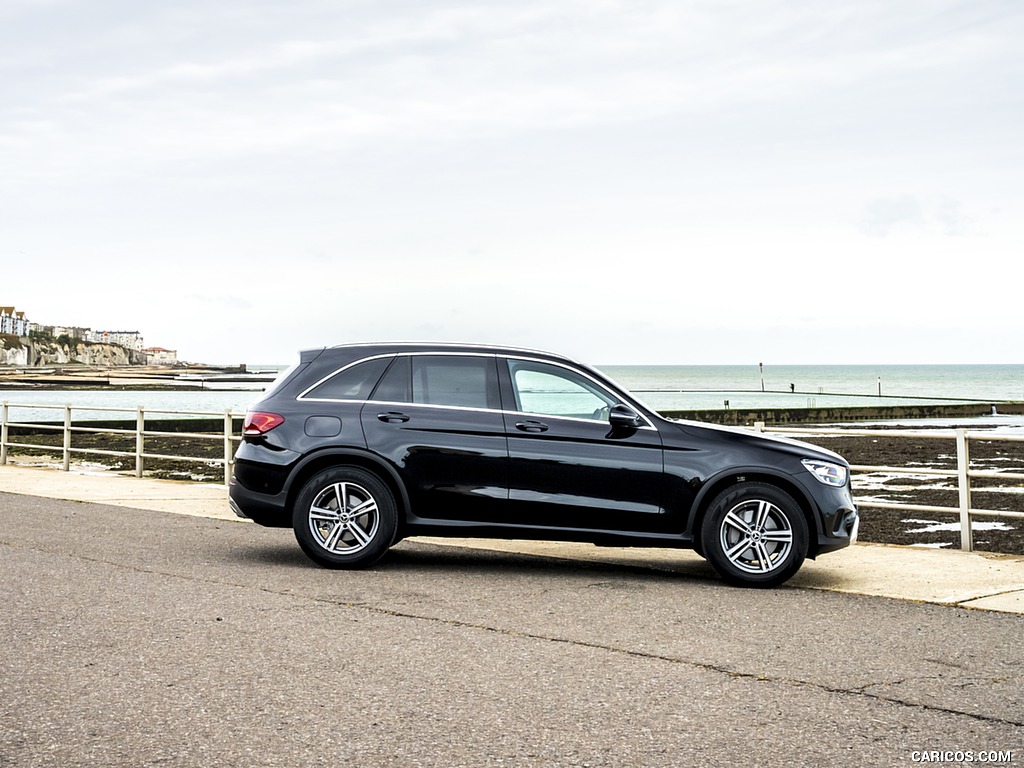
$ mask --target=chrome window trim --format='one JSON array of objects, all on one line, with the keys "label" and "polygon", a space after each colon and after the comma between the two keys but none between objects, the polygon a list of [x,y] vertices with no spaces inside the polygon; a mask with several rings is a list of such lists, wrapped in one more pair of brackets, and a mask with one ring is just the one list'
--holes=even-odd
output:
[{"label": "chrome window trim", "polygon": [[[610,421],[597,419],[537,413],[526,411],[505,411],[504,413],[511,415],[534,417],[539,419],[567,421],[589,424],[593,424],[602,425],[607,428]],[[636,411],[638,416],[646,423],[644,425],[634,428],[640,430],[657,431],[656,427],[649,421],[643,413]]]},{"label": "chrome window trim", "polygon": [[[350,368],[362,363],[384,358],[427,356],[482,357],[496,359],[502,358],[507,361],[516,360],[561,368],[583,377],[601,390],[616,394],[622,403],[633,409],[644,422],[638,429],[658,431],[644,413],[645,409],[616,389],[611,389],[604,383],[596,379],[584,369],[560,361],[539,357],[534,357],[517,348],[508,348],[513,354],[490,352],[476,352],[453,349],[421,350],[388,352],[357,359],[329,373],[294,398],[306,402],[345,403],[377,403],[382,405],[439,408],[486,413],[499,413],[503,415],[519,415],[591,424],[608,424],[604,420],[539,413],[504,408],[500,409],[395,401],[380,401],[363,399],[327,398],[307,397],[308,393],[329,379]],[[334,348],[361,346],[380,346],[369,344],[342,345]]]},{"label": "chrome window trim", "polygon": [[[421,408],[453,410],[471,412],[502,414],[507,413],[500,409],[438,404],[424,403],[412,403],[400,401],[389,401],[367,400],[362,402],[365,404],[371,404],[383,406],[393,406],[405,408]],[[334,401],[337,402],[361,402],[359,401]]]},{"label": "chrome window trim", "polygon": [[356,400],[341,398],[321,398],[307,397],[307,394],[331,378],[350,368],[363,363],[378,359],[396,357],[396,353],[386,353],[360,358],[337,369],[326,375],[312,385],[308,387],[295,397],[295,400],[314,402],[361,402],[360,400]]},{"label": "chrome window trim", "polygon": [[[608,387],[608,385],[596,379],[584,369],[553,360],[532,357],[521,355],[505,355],[506,360],[519,360],[557,367],[572,372],[585,378],[602,391],[609,392],[616,395],[621,403],[629,406],[644,421],[644,425],[636,428],[657,431],[657,429],[647,417],[643,408],[629,398],[625,397],[623,392]],[[537,413],[526,411],[513,410],[511,413],[550,419],[557,419],[587,423],[608,424],[605,420]],[[508,371],[511,378],[512,372]],[[513,388],[515,383],[513,378]]]},{"label": "chrome window trim", "polygon": [[[500,355],[489,352],[465,352],[444,350],[440,351],[423,350],[419,351],[399,351],[383,353],[360,358],[345,365],[328,374],[296,396],[296,400],[307,402],[353,403],[384,402],[391,404],[426,405],[433,407],[449,407],[467,410],[495,411],[490,409],[471,408],[467,406],[447,406],[425,403],[408,403],[340,398],[325,398],[307,397],[308,393],[328,380],[346,370],[362,363],[384,358],[390,358],[422,356],[477,357],[491,358],[496,360]],[[361,346],[381,346],[376,344],[369,344],[359,345],[353,344],[334,348]]]}]

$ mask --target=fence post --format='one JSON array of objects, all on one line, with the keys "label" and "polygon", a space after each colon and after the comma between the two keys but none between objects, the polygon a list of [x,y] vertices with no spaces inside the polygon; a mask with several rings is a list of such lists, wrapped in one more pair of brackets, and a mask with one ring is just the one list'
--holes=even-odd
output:
[{"label": "fence post", "polygon": [[232,451],[232,446],[231,441],[233,429],[232,413],[230,409],[226,409],[224,417],[224,480],[225,486],[229,486],[231,477]]},{"label": "fence post", "polygon": [[66,403],[64,410],[63,449],[63,470],[66,472],[70,471],[71,424],[71,418],[72,406]]},{"label": "fence post", "polygon": [[6,465],[7,462],[9,431],[8,423],[9,419],[9,405],[8,401],[4,401],[2,405],[2,418],[0,418],[0,465]]},{"label": "fence post", "polygon": [[143,477],[144,469],[144,441],[145,421],[144,410],[142,406],[137,406],[136,431],[136,435],[135,476],[139,478]]},{"label": "fence post", "polygon": [[969,472],[970,463],[968,439],[965,428],[956,428],[956,434],[959,505],[961,536],[961,549],[967,551],[973,551],[973,537],[971,513],[971,494]]}]

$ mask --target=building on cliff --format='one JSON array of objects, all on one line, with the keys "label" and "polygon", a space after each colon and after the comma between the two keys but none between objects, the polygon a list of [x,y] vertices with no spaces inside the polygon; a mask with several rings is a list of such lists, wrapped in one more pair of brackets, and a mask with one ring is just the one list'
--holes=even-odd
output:
[{"label": "building on cliff", "polygon": [[0,333],[13,335],[21,337],[27,336],[29,331],[29,322],[24,312],[18,311],[13,307],[0,307]]},{"label": "building on cliff", "polygon": [[141,350],[146,355],[147,365],[173,365],[177,363],[177,355],[176,350],[169,350],[159,347],[151,347]]},{"label": "building on cliff", "polygon": [[47,326],[36,326],[34,329],[57,338],[57,337],[66,336],[70,339],[80,339],[84,340],[88,339],[91,330],[83,327]]},{"label": "building on cliff", "polygon": [[152,356],[158,360],[157,364],[173,364],[177,362],[177,351],[155,348],[145,350],[142,334],[138,331],[97,331],[84,327],[50,326],[29,322],[25,313],[10,306],[0,306],[0,335],[17,338],[0,340],[0,365],[40,366],[73,363],[110,366],[133,365],[146,365]]},{"label": "building on cliff", "polygon": [[86,340],[96,343],[119,345],[127,349],[133,350],[141,352],[144,346],[142,334],[137,331],[91,331]]}]

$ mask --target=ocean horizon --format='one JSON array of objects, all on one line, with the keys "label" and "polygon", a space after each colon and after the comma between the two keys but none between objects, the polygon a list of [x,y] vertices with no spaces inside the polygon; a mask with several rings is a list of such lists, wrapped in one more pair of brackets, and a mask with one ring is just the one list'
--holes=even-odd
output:
[{"label": "ocean horizon", "polygon": [[[773,402],[779,402],[778,395],[785,395],[783,405],[800,407],[794,400],[800,398],[825,401],[812,403],[808,407],[826,407],[836,395],[842,398],[906,399],[910,401],[1024,401],[1024,364],[868,365],[850,365],[684,365],[611,365],[597,366],[601,371],[637,394],[652,394],[663,400],[674,392],[693,396],[731,393],[741,395],[772,396]],[[857,403],[844,401],[835,404],[852,405]],[[731,407],[746,407],[733,402]]]},{"label": "ocean horizon", "polygon": [[[937,404],[959,401],[992,403],[1024,401],[1024,364],[899,365],[764,365],[763,370],[756,365],[602,365],[597,368],[636,396],[640,401],[657,410],[715,410],[724,409],[857,407],[855,406]],[[0,400],[21,405],[75,405],[77,418],[112,418],[109,413],[80,414],[77,408],[144,408],[154,414],[187,411],[242,413],[260,398],[260,391],[249,389],[185,389],[178,391],[137,391],[25,389],[0,389]],[[286,365],[251,364],[246,367],[252,371],[281,371]],[[54,410],[42,410],[43,418],[53,419]],[[31,420],[40,420],[38,412]],[[29,414],[18,414],[17,420]]]}]

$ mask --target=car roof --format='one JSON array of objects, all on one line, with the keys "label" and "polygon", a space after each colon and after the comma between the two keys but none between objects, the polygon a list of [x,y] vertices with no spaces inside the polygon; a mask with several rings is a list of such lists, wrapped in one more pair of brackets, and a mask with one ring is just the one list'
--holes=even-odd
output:
[{"label": "car roof", "polygon": [[510,355],[520,355],[566,361],[577,362],[559,354],[547,351],[520,347],[462,342],[398,341],[386,342],[363,342],[340,344],[322,348],[303,350],[304,354],[330,353],[339,356],[407,353],[440,352],[459,352],[481,354]]}]

